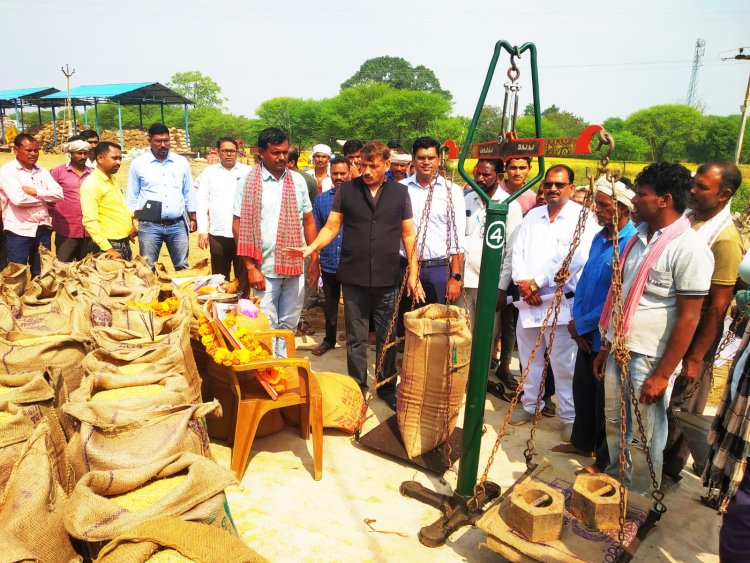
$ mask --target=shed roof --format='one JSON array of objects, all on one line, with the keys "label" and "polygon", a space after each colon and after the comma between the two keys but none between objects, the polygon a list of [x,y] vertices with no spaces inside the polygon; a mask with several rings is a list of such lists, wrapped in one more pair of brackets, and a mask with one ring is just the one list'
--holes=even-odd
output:
[{"label": "shed roof", "polygon": [[[70,90],[70,97],[78,100],[91,102],[95,99],[102,99],[119,102],[124,105],[151,104],[193,104],[191,100],[157,82],[143,82],[141,83],[128,83],[97,85],[88,85],[76,87]],[[59,100],[64,101],[68,94],[62,90],[43,97],[43,99],[52,102]]]}]

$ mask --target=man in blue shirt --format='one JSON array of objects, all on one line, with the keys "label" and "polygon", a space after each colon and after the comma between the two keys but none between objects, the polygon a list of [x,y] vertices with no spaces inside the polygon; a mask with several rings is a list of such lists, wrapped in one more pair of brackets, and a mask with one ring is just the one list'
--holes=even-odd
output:
[{"label": "man in blue shirt", "polygon": [[[175,270],[188,269],[189,238],[188,233],[196,230],[196,198],[189,165],[187,159],[170,151],[170,137],[168,128],[162,124],[158,123],[151,126],[148,131],[150,150],[145,154],[134,159],[130,166],[128,183],[126,193],[126,204],[132,210],[141,210],[148,201],[157,201],[161,203],[161,219],[149,221],[140,220],[138,229],[139,251],[151,267],[158,258],[162,246],[165,242]],[[189,215],[189,224],[184,219],[186,210]]]},{"label": "man in blue shirt", "polygon": [[635,194],[621,182],[615,182],[615,204],[613,198],[612,182],[602,179],[597,183],[594,201],[596,220],[604,228],[593,237],[588,259],[584,267],[576,289],[572,311],[572,319],[568,325],[568,331],[578,346],[573,381],[573,395],[575,414],[570,443],[557,446],[554,451],[590,456],[595,453],[597,463],[585,469],[590,472],[600,472],[605,470],[609,461],[609,457],[605,432],[603,382],[594,377],[593,360],[602,346],[598,325],[612,280],[612,269],[615,205],[617,209],[618,244],[621,253],[636,230],[630,218],[633,205],[630,201]]},{"label": "man in blue shirt", "polygon": [[[323,281],[325,326],[325,339],[311,351],[315,356],[320,356],[335,347],[338,310],[341,292],[341,287],[336,275],[340,258],[343,230],[340,230],[332,242],[320,251],[319,256],[321,275]],[[327,222],[331,209],[336,191],[345,182],[350,181],[350,162],[345,158],[336,155],[330,162],[330,175],[334,186],[318,196],[313,204],[313,214],[319,232]]]}]

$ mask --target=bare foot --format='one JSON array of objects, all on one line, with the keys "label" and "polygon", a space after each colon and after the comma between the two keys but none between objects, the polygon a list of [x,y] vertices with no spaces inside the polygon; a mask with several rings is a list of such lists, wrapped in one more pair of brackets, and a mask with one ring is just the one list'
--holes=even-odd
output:
[{"label": "bare foot", "polygon": [[594,457],[594,452],[588,452],[580,449],[570,443],[563,443],[551,448],[551,451],[562,453],[566,453],[588,457]]}]

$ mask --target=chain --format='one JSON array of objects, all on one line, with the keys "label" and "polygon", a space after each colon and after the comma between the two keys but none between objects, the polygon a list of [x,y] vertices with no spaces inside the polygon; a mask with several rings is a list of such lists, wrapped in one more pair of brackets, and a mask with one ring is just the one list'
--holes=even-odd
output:
[{"label": "chain", "polygon": [[[434,188],[438,175],[436,174],[431,180],[428,188],[428,194],[425,206],[422,212],[419,228],[417,230],[415,244],[409,257],[405,273],[401,282],[397,296],[393,313],[388,328],[381,353],[377,360],[374,378],[374,384],[368,389],[363,406],[360,412],[360,416],[355,435],[358,438],[365,421],[370,402],[378,389],[398,377],[398,371],[385,379],[380,379],[386,355],[390,348],[397,345],[401,339],[397,338],[390,342],[398,318],[400,305],[407,283],[414,254],[417,253],[417,280],[419,278],[427,231],[429,215],[431,207]],[[411,301],[412,308],[417,301],[413,293]]]},{"label": "chain", "polygon": [[[581,209],[568,253],[555,277],[556,289],[531,352],[523,370],[517,387],[495,442],[484,470],[478,482],[474,488],[474,495],[470,501],[476,503],[479,496],[485,492],[484,485],[488,478],[489,471],[493,464],[501,443],[507,432],[507,427],[523,390],[531,366],[552,319],[552,324],[546,349],[542,379],[540,383],[530,435],[524,452],[527,468],[531,468],[535,447],[534,437],[541,412],[540,406],[543,395],[549,357],[554,341],[561,303],[564,293],[564,285],[571,276],[569,266],[580,243],[581,234],[584,230],[588,217],[591,202],[594,190],[590,190]],[[606,156],[608,164],[611,149]],[[609,142],[614,143],[610,135]]]}]

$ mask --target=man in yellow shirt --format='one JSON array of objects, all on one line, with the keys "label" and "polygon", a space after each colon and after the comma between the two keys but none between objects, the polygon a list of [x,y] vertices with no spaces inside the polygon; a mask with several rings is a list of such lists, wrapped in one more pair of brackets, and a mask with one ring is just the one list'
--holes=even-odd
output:
[{"label": "man in yellow shirt", "polygon": [[134,224],[132,211],[126,206],[124,194],[112,176],[120,169],[122,159],[120,145],[108,142],[99,142],[94,150],[97,167],[86,179],[81,186],[81,204],[84,226],[94,242],[110,257],[132,260],[132,252],[130,244],[137,234],[137,228]]}]

